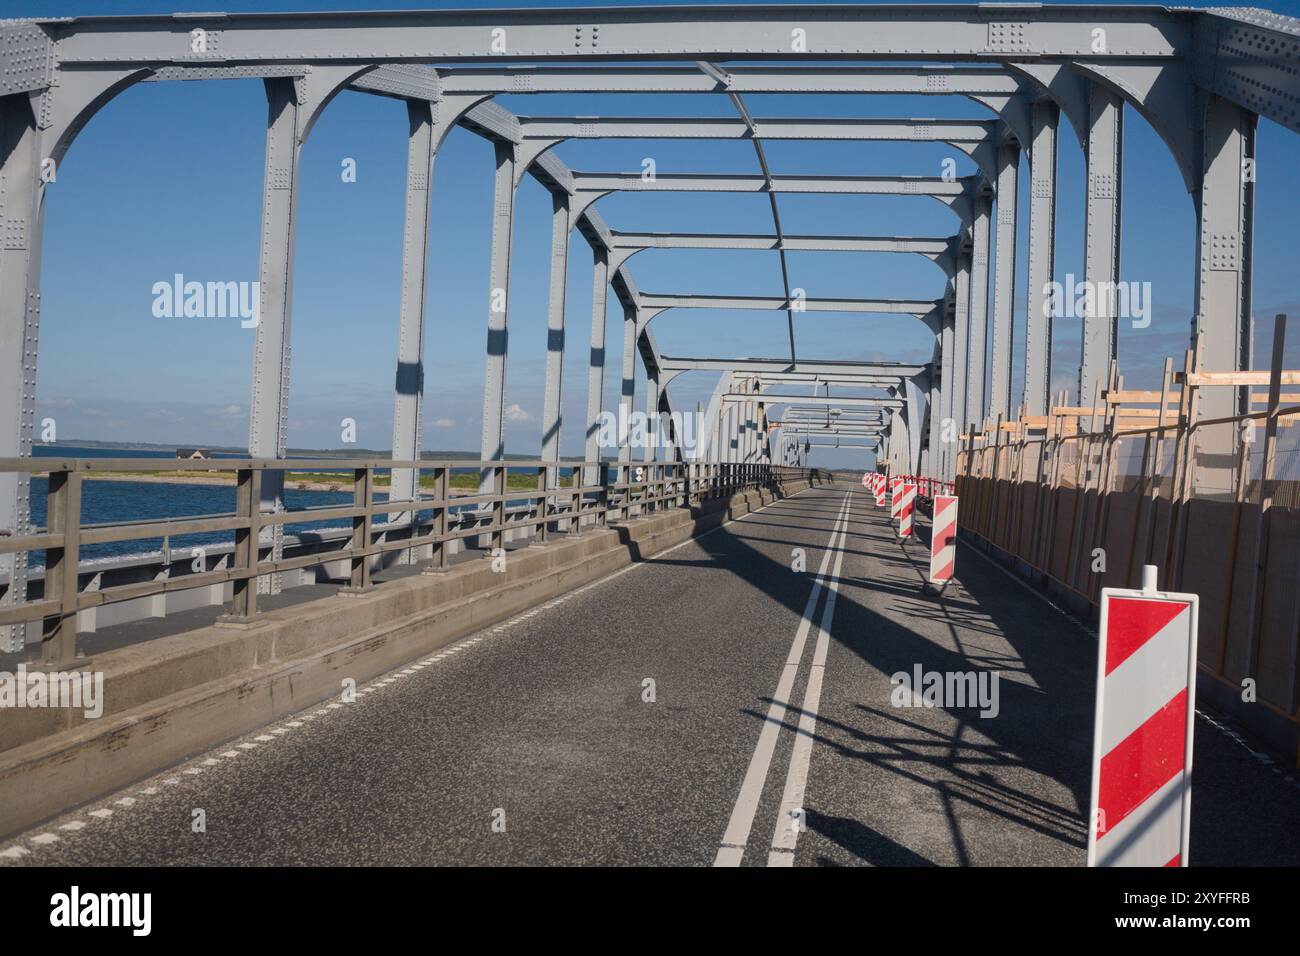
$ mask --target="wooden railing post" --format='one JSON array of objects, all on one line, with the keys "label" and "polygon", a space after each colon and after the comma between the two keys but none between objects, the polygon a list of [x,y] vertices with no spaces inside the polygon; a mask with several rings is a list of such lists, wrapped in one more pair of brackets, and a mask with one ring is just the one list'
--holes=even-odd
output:
[{"label": "wooden railing post", "polygon": [[610,467],[608,463],[602,462],[598,465],[597,472],[600,488],[598,500],[599,512],[598,519],[602,527],[607,527],[609,523],[609,514],[611,507],[610,478]]},{"label": "wooden railing post", "polygon": [[226,620],[232,623],[247,623],[257,615],[257,572],[260,550],[261,511],[260,506],[262,475],[261,469],[239,469],[237,476],[236,513],[248,521],[247,526],[235,531],[234,569],[243,573],[232,580],[233,602],[232,613]]},{"label": "wooden railing post", "polygon": [[1281,397],[1280,393],[1285,346],[1286,314],[1278,314],[1275,318],[1273,348],[1271,366],[1264,456],[1260,478],[1260,525],[1255,566],[1255,587],[1246,630],[1248,636],[1247,659],[1247,676],[1257,677],[1259,670],[1259,653],[1263,629],[1263,608],[1267,578],[1267,561],[1270,544],[1271,510],[1275,493],[1274,473],[1276,450],[1276,434]]},{"label": "wooden railing post", "polygon": [[350,585],[343,591],[354,594],[366,593],[372,587],[370,551],[372,520],[372,494],[373,470],[369,466],[354,470],[353,489],[353,505],[362,511],[352,519],[352,534],[350,546],[353,553],[350,559]]},{"label": "wooden railing post", "polygon": [[76,625],[81,507],[81,474],[76,471],[51,471],[49,475],[47,506],[49,532],[60,536],[60,546],[46,549],[45,599],[59,602],[58,610],[43,619],[42,660],[45,665],[66,665],[76,658]]},{"label": "wooden railing post", "polygon": [[583,486],[583,477],[587,470],[584,466],[575,466],[573,473],[573,490],[570,497],[570,519],[567,526],[567,534],[574,536],[582,533],[582,505],[583,497],[580,490]]},{"label": "wooden railing post", "polygon": [[[1175,499],[1172,503],[1170,554],[1168,564],[1166,590],[1175,590],[1181,587],[1184,543],[1189,506],[1189,500],[1193,497],[1195,461],[1199,437],[1196,424],[1199,412],[1199,387],[1191,387],[1190,396],[1185,404],[1186,418],[1184,422],[1182,446],[1178,453],[1177,476],[1173,490]],[[1197,333],[1194,347],[1188,354],[1187,367],[1190,374],[1201,371],[1204,333]],[[1185,373],[1185,382],[1190,375]]]},{"label": "wooden railing post", "polygon": [[493,485],[497,499],[492,504],[490,512],[492,516],[491,551],[494,552],[505,547],[505,530],[506,508],[505,497],[508,485],[508,468],[503,464],[493,466]]},{"label": "wooden railing post", "polygon": [[434,507],[431,522],[431,535],[432,539],[430,564],[422,570],[422,574],[436,574],[446,570],[449,563],[449,541],[447,537],[449,529],[450,519],[449,495],[450,491],[449,479],[450,467],[439,467],[433,469],[434,500],[440,503]]},{"label": "wooden railing post", "polygon": [[550,498],[545,494],[549,486],[549,476],[550,468],[541,466],[538,470],[537,491],[543,494],[536,500],[535,507],[538,523],[535,527],[535,537],[542,545],[548,541],[548,520],[550,516]]}]

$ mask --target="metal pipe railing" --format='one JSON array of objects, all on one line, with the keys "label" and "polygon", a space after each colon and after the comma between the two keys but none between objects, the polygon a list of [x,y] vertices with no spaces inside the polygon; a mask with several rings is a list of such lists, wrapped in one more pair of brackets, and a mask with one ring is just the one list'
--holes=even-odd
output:
[{"label": "metal pipe railing", "polygon": [[[271,574],[347,561],[349,593],[365,593],[374,587],[372,572],[375,559],[389,552],[430,547],[430,571],[448,568],[451,540],[487,536],[492,550],[504,547],[506,531],[530,527],[535,541],[547,541],[549,529],[566,523],[568,533],[580,534],[584,524],[600,526],[673,507],[686,507],[749,488],[767,487],[814,474],[811,470],[785,466],[690,462],[609,463],[582,462],[349,459],[83,459],[25,458],[0,460],[0,471],[48,476],[47,529],[0,536],[0,554],[46,552],[45,594],[30,602],[9,594],[0,606],[0,626],[41,621],[44,663],[65,664],[76,658],[76,612],[93,607],[165,593],[230,583],[232,587],[232,621],[249,621],[257,616],[258,579]],[[234,472],[237,503],[232,513],[166,519],[86,524],[82,522],[82,485],[87,475],[161,471]],[[230,565],[171,578],[78,591],[82,546],[161,538],[169,544],[179,535],[234,532],[233,560]],[[350,472],[352,504],[267,511],[261,495],[264,473]],[[350,524],[350,535],[342,548],[277,559],[263,533],[276,526],[333,519]],[[415,497],[375,501],[376,471],[412,469],[417,475]],[[452,496],[450,480],[454,469],[491,473],[493,493]],[[410,536],[385,541],[390,523],[376,524],[375,516],[410,512]],[[510,488],[509,472],[536,472],[535,487]],[[428,472],[434,494],[420,495],[420,474]],[[572,485],[561,485],[557,476],[560,468],[572,468]],[[514,519],[507,514],[508,503],[525,503]],[[590,468],[598,478],[595,485],[580,484]],[[432,512],[432,521],[417,521],[419,512]],[[548,486],[547,469],[555,469],[556,479]],[[484,510],[490,518],[485,525],[478,522]]]}]

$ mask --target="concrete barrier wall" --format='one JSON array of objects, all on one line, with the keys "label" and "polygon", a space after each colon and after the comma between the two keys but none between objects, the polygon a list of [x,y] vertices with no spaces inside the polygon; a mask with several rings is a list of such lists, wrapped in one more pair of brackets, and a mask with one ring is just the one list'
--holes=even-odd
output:
[{"label": "concrete barrier wall", "polygon": [[807,480],[711,501],[697,508],[669,510],[552,543],[509,552],[505,573],[495,573],[489,561],[468,562],[439,573],[416,575],[380,584],[363,596],[340,595],[265,613],[256,625],[235,628],[214,626],[106,652],[82,668],[104,673],[105,711],[97,720],[69,708],[6,709],[0,722],[0,836],[37,823],[291,713],[339,695],[344,677],[360,684],[456,640],[789,495],[807,489]]}]

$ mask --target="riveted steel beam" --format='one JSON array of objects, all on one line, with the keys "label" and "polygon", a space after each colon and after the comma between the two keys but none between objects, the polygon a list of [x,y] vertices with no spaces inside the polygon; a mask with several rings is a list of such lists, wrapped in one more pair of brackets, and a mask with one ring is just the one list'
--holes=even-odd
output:
[{"label": "riveted steel beam", "polygon": [[959,350],[958,355],[966,355],[967,369],[964,382],[966,401],[965,415],[967,424],[981,424],[987,412],[986,376],[987,372],[987,328],[990,261],[990,221],[992,213],[990,198],[981,194],[976,200],[973,226],[966,351]]},{"label": "riveted steel beam", "polygon": [[[191,60],[220,63],[295,62],[485,62],[507,58],[527,61],[586,60],[846,60],[955,62],[1002,57],[1098,59],[1093,31],[1104,30],[1107,59],[1163,59],[1191,55],[1193,14],[1147,6],[993,7],[967,4],[935,6],[888,4],[848,8],[834,5],[794,4],[718,7],[700,6],[359,12],[194,14],[184,16],[80,17],[55,22],[60,64],[135,63],[158,65]],[[204,30],[210,40],[196,50],[193,30]]]},{"label": "riveted steel beam", "polygon": [[[30,97],[17,95],[0,98],[0,217],[5,229],[0,246],[0,363],[0,456],[25,459],[31,455],[37,364],[36,336],[39,329],[39,237],[43,220],[40,135]],[[0,533],[26,535],[31,528],[30,475],[0,471]],[[7,605],[26,601],[28,570],[27,553],[0,555],[0,574],[9,580],[1,603]],[[29,631],[35,641],[40,628],[19,625],[0,626],[0,652],[22,651]]]},{"label": "riveted steel beam", "polygon": [[[776,192],[854,195],[918,195],[957,198],[967,193],[972,177],[950,179],[926,176],[891,177],[887,176],[774,176],[771,190]],[[769,192],[766,178],[760,175],[744,174],[663,174],[643,178],[641,173],[608,173],[574,172],[574,189],[594,193],[675,191],[696,192]]]},{"label": "riveted steel beam", "polygon": [[[1196,304],[1192,332],[1204,334],[1202,360],[1208,369],[1243,370],[1252,368],[1252,293],[1256,115],[1224,99],[1210,97],[1204,106],[1203,141],[1196,194],[1197,218]],[[1198,494],[1228,496],[1235,491],[1240,436],[1235,426],[1208,426],[1200,431],[1194,475]],[[1204,390],[1197,405],[1201,420],[1227,417],[1249,411],[1245,389],[1217,388]]]},{"label": "riveted steel beam", "polygon": [[[895,399],[877,397],[823,396],[792,396],[763,393],[763,400],[771,405],[790,404],[824,406],[842,406],[848,408],[891,407],[901,407],[902,402]],[[727,401],[752,400],[753,395],[744,393],[728,393],[722,397]]]},{"label": "riveted steel beam", "polygon": [[787,235],[780,239],[773,235],[717,233],[635,233],[614,230],[612,234],[615,247],[625,249],[739,249],[772,250],[781,245],[792,251],[906,252],[936,257],[950,252],[952,238]]},{"label": "riveted steel beam", "polygon": [[1018,213],[1018,166],[1021,152],[1019,144],[1013,140],[1000,145],[997,152],[996,247],[993,275],[994,286],[991,361],[991,380],[988,413],[1008,417],[1011,409],[1011,372],[1014,355],[1013,315],[1016,268],[1016,237]]},{"label": "riveted steel beam", "polygon": [[1293,131],[1300,132],[1300,73],[1295,66],[1297,45],[1300,41],[1300,20],[1256,8],[1217,7],[1207,10],[1194,21],[1196,52],[1194,59],[1197,83],[1221,100],[1234,104],[1249,112],[1265,116]]},{"label": "riveted steel beam", "polygon": [[440,78],[437,72],[426,67],[413,64],[392,63],[382,65],[354,80],[351,85],[353,89],[404,100],[421,100],[429,102],[437,101],[442,95]]},{"label": "riveted steel beam", "polygon": [[1118,323],[1115,292],[1119,278],[1123,103],[1119,96],[1095,81],[1090,87],[1085,224],[1085,280],[1092,293],[1087,299],[1083,311],[1082,350],[1078,389],[1079,406],[1091,406],[1096,390],[1104,387],[1111,361],[1115,358]]},{"label": "riveted steel beam", "polygon": [[[546,369],[543,402],[541,456],[543,461],[558,461],[560,456],[560,438],[563,421],[562,406],[562,392],[565,339],[565,309],[567,285],[567,269],[571,228],[571,198],[566,192],[552,192],[551,267],[548,306]],[[558,486],[558,469],[549,469],[547,475],[547,488]]]},{"label": "riveted steel beam", "polygon": [[[790,422],[824,423],[829,422],[847,426],[873,426],[883,424],[885,418],[883,409],[890,406],[849,407],[840,408],[833,405],[816,405],[800,404],[789,396],[764,396],[768,409],[783,408],[782,420]],[[892,402],[894,399],[881,399],[885,402]]]},{"label": "riveted steel beam", "polygon": [[[894,94],[931,95],[1016,93],[1019,83],[999,67],[933,66],[909,68],[881,66],[834,67],[826,66],[779,67],[727,67],[728,89],[737,93]],[[445,90],[479,94],[580,93],[709,93],[718,91],[719,80],[692,67],[606,67],[598,65],[584,70],[543,66],[453,68],[442,75]]]},{"label": "riveted steel beam", "polygon": [[918,374],[926,369],[926,365],[882,362],[851,362],[801,359],[793,363],[786,359],[745,358],[738,359],[681,357],[663,356],[660,367],[668,371],[726,371],[742,374],[795,373],[852,375],[857,374],[908,377]]},{"label": "riveted steel beam", "polygon": [[524,139],[749,139],[757,137],[767,140],[892,141],[978,143],[990,141],[995,135],[996,123],[991,121],[941,119],[814,118],[753,119],[753,128],[741,118],[673,117],[559,117],[525,116],[518,119]]},{"label": "riveted steel beam", "polygon": [[1057,142],[1060,110],[1052,100],[1044,99],[1033,104],[1031,117],[1029,238],[1026,300],[1027,310],[1023,401],[1031,416],[1047,415],[1049,399],[1053,323],[1049,298],[1050,283],[1054,281]]},{"label": "riveted steel beam", "polygon": [[654,313],[673,308],[757,310],[784,310],[791,307],[798,312],[836,312],[927,315],[935,308],[935,300],[889,299],[809,298],[788,300],[778,296],[737,296],[651,293],[641,292],[639,303],[642,309]]},{"label": "riveted steel beam", "polygon": [[[510,271],[517,176],[517,153],[514,144],[499,141],[495,143],[496,166],[491,234],[491,250],[484,392],[481,443],[481,459],[487,461],[504,459],[504,416],[509,330],[508,326]],[[493,493],[494,474],[485,468],[480,475],[479,494]]]},{"label": "riveted steel beam", "polygon": [[[392,452],[394,461],[412,461],[419,458],[424,387],[424,347],[429,233],[431,224],[431,186],[436,150],[436,130],[430,103],[423,99],[406,99],[409,125],[397,366],[396,375]],[[418,474],[411,468],[392,470],[390,497],[394,500],[415,500],[418,489]],[[413,519],[414,511],[390,516],[391,522],[406,522]]]},{"label": "riveted steel beam", "polygon": [[[624,309],[620,399],[619,423],[631,422],[635,396],[635,362],[637,343],[639,318],[635,305],[625,304]],[[620,441],[618,453],[618,460],[625,463],[631,461],[630,429],[624,430],[620,423]]]},{"label": "riveted steel beam", "polygon": [[[584,449],[585,461],[594,462],[600,459],[600,423],[603,394],[606,347],[607,298],[609,286],[609,249],[603,244],[593,243],[593,281],[590,349],[589,356],[586,422],[587,426]],[[594,476],[589,474],[583,480],[589,484],[594,483]]]},{"label": "riveted steel beam", "polygon": [[806,252],[857,252],[912,253],[921,255],[933,262],[951,276],[954,267],[956,237],[941,238],[844,236],[783,236],[751,234],[634,233],[614,231],[612,235],[614,248],[625,251],[625,260],[646,249],[713,249],[774,251],[778,249]]}]

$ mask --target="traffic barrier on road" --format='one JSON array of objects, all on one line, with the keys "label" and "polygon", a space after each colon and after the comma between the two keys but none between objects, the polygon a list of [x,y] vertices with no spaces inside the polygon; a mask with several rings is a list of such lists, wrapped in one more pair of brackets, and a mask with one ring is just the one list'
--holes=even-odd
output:
[{"label": "traffic barrier on road", "polygon": [[1157,568],[1146,565],[1141,590],[1107,588],[1102,590],[1088,846],[1088,866],[1187,866],[1195,696],[1198,595],[1156,591]]},{"label": "traffic barrier on road", "polygon": [[902,483],[900,479],[895,478],[890,480],[890,490],[891,520],[897,520],[902,500]]},{"label": "traffic barrier on road", "polygon": [[913,516],[915,508],[916,485],[913,481],[902,482],[902,499],[900,505],[898,518],[899,522],[899,536],[904,538],[911,537],[913,532]]},{"label": "traffic barrier on road", "polygon": [[939,494],[934,499],[929,580],[930,584],[944,584],[953,577],[955,562],[955,548],[957,529],[958,499],[954,496]]},{"label": "traffic barrier on road", "polygon": [[884,475],[879,475],[875,485],[875,502],[878,507],[882,507],[886,506],[887,488],[886,481]]}]

